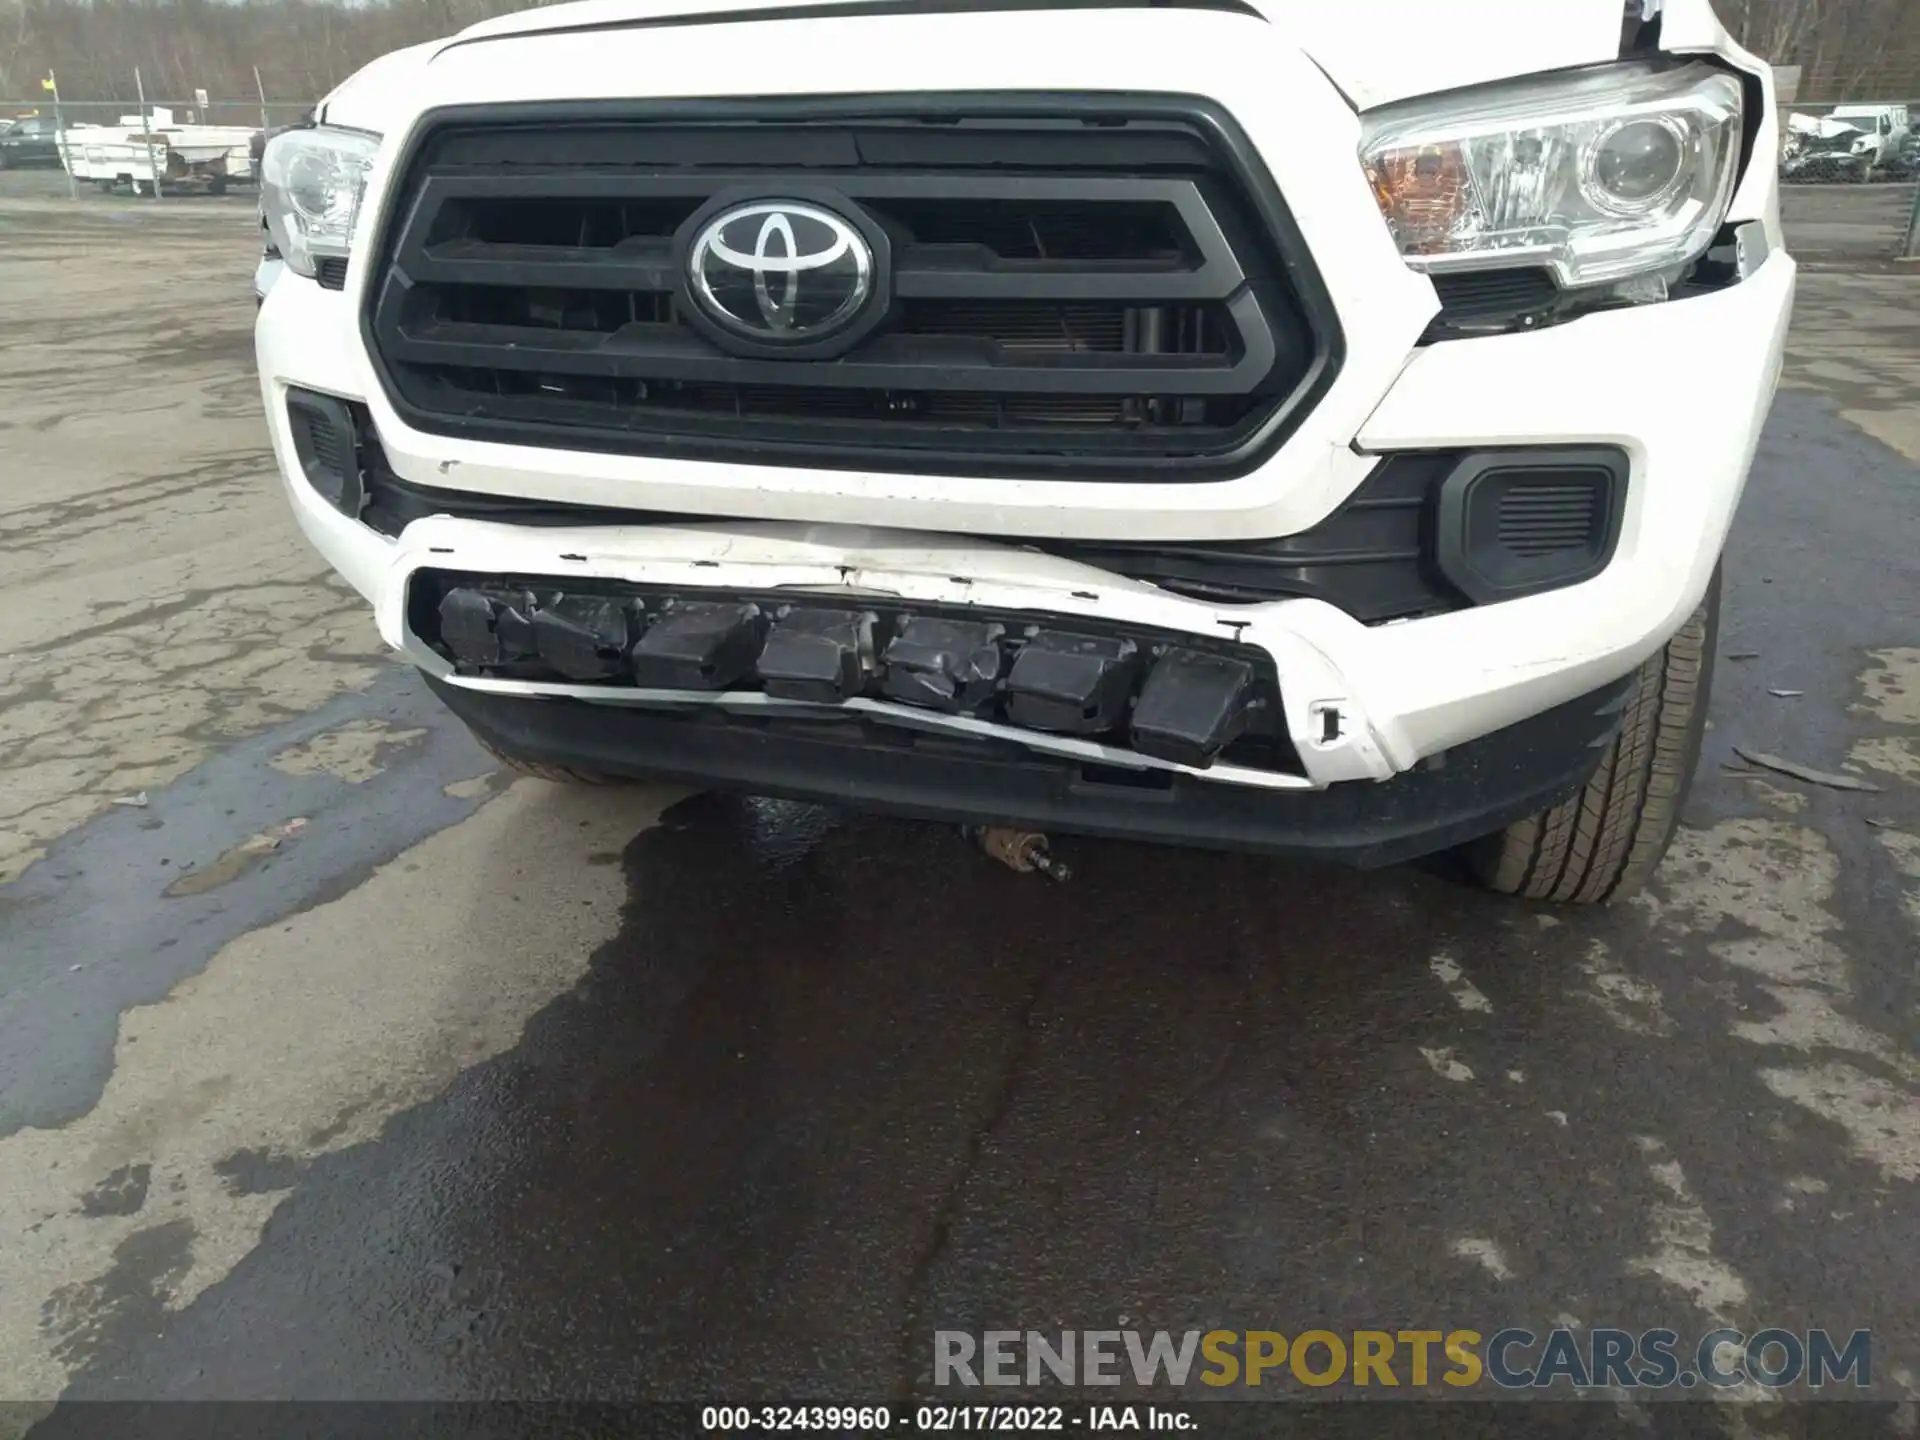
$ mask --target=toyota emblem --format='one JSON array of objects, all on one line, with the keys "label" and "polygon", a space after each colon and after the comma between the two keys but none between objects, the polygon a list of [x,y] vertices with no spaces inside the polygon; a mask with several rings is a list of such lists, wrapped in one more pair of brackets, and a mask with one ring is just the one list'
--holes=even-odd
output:
[{"label": "toyota emblem", "polygon": [[695,234],[686,262],[692,297],[713,321],[730,332],[764,344],[803,343],[825,340],[854,323],[874,291],[874,251],[852,222],[822,207],[798,201],[768,200],[738,204],[720,212]]}]

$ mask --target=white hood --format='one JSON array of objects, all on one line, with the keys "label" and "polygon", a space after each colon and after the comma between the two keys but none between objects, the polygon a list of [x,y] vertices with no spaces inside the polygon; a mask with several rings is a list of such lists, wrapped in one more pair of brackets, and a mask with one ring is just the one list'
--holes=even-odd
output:
[{"label": "white hood", "polygon": [[[1609,61],[1619,56],[1625,0],[1337,0],[1250,0],[1283,35],[1292,37],[1360,108],[1495,80]],[[460,33],[459,41],[714,15],[735,11],[763,12],[803,5],[823,9],[818,0],[578,0],[574,3],[517,12],[480,23]],[[1667,49],[1728,50],[1727,39],[1706,0],[1667,0],[1662,10]]]},{"label": "white hood", "polygon": [[439,41],[398,49],[367,64],[328,94],[315,109],[318,117],[328,123],[384,134],[390,129],[395,119],[409,115],[415,98],[405,78],[426,66],[446,42]]}]

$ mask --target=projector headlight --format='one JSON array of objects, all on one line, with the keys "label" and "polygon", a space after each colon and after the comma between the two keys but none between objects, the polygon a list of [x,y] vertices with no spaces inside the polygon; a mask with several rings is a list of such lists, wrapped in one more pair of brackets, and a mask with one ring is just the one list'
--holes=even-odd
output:
[{"label": "projector headlight", "polygon": [[1507,84],[1386,107],[1365,115],[1361,158],[1385,218],[1410,266],[1436,272],[1528,265],[1548,266],[1566,287],[1606,283],[1687,263],[1709,248],[1730,203],[1742,139],[1742,89],[1737,79],[1709,64],[1693,63],[1672,67],[1632,64]]},{"label": "projector headlight", "polygon": [[261,209],[272,239],[289,267],[301,275],[314,276],[318,258],[346,256],[380,137],[363,132],[319,127],[283,132],[268,142],[262,162]]}]

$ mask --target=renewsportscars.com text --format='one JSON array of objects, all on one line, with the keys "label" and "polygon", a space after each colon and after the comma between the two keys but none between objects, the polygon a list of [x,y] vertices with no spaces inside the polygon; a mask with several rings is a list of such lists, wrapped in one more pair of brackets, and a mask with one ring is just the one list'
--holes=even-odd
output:
[{"label": "renewsportscars.com text", "polygon": [[1538,1390],[1603,1386],[1637,1390],[1846,1385],[1861,1390],[1872,1385],[1871,1331],[1715,1330],[1689,1340],[1669,1329],[1558,1328],[1541,1333],[1510,1327],[1487,1334],[1471,1329],[1336,1332],[1320,1328],[1288,1335],[1269,1330],[1154,1332],[1132,1330],[935,1332],[933,1373],[936,1386],[1106,1386],[1175,1387],[1352,1386],[1418,1389],[1439,1386]]}]

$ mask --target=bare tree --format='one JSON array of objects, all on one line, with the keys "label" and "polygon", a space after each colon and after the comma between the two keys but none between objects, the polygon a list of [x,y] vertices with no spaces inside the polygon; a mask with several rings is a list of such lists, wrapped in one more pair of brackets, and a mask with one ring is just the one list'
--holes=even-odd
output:
[{"label": "bare tree", "polygon": [[[447,34],[485,18],[551,0],[0,0],[0,99],[38,100],[38,81],[51,67],[59,73],[63,100],[126,104],[133,100],[131,78],[135,65],[176,104],[198,87],[229,101],[252,100],[257,65],[271,100],[307,105],[368,61],[391,50]],[[1726,25],[1745,46],[1775,64],[1802,66],[1801,96],[1812,99],[1879,98],[1920,100],[1920,0],[1715,0]]]}]

